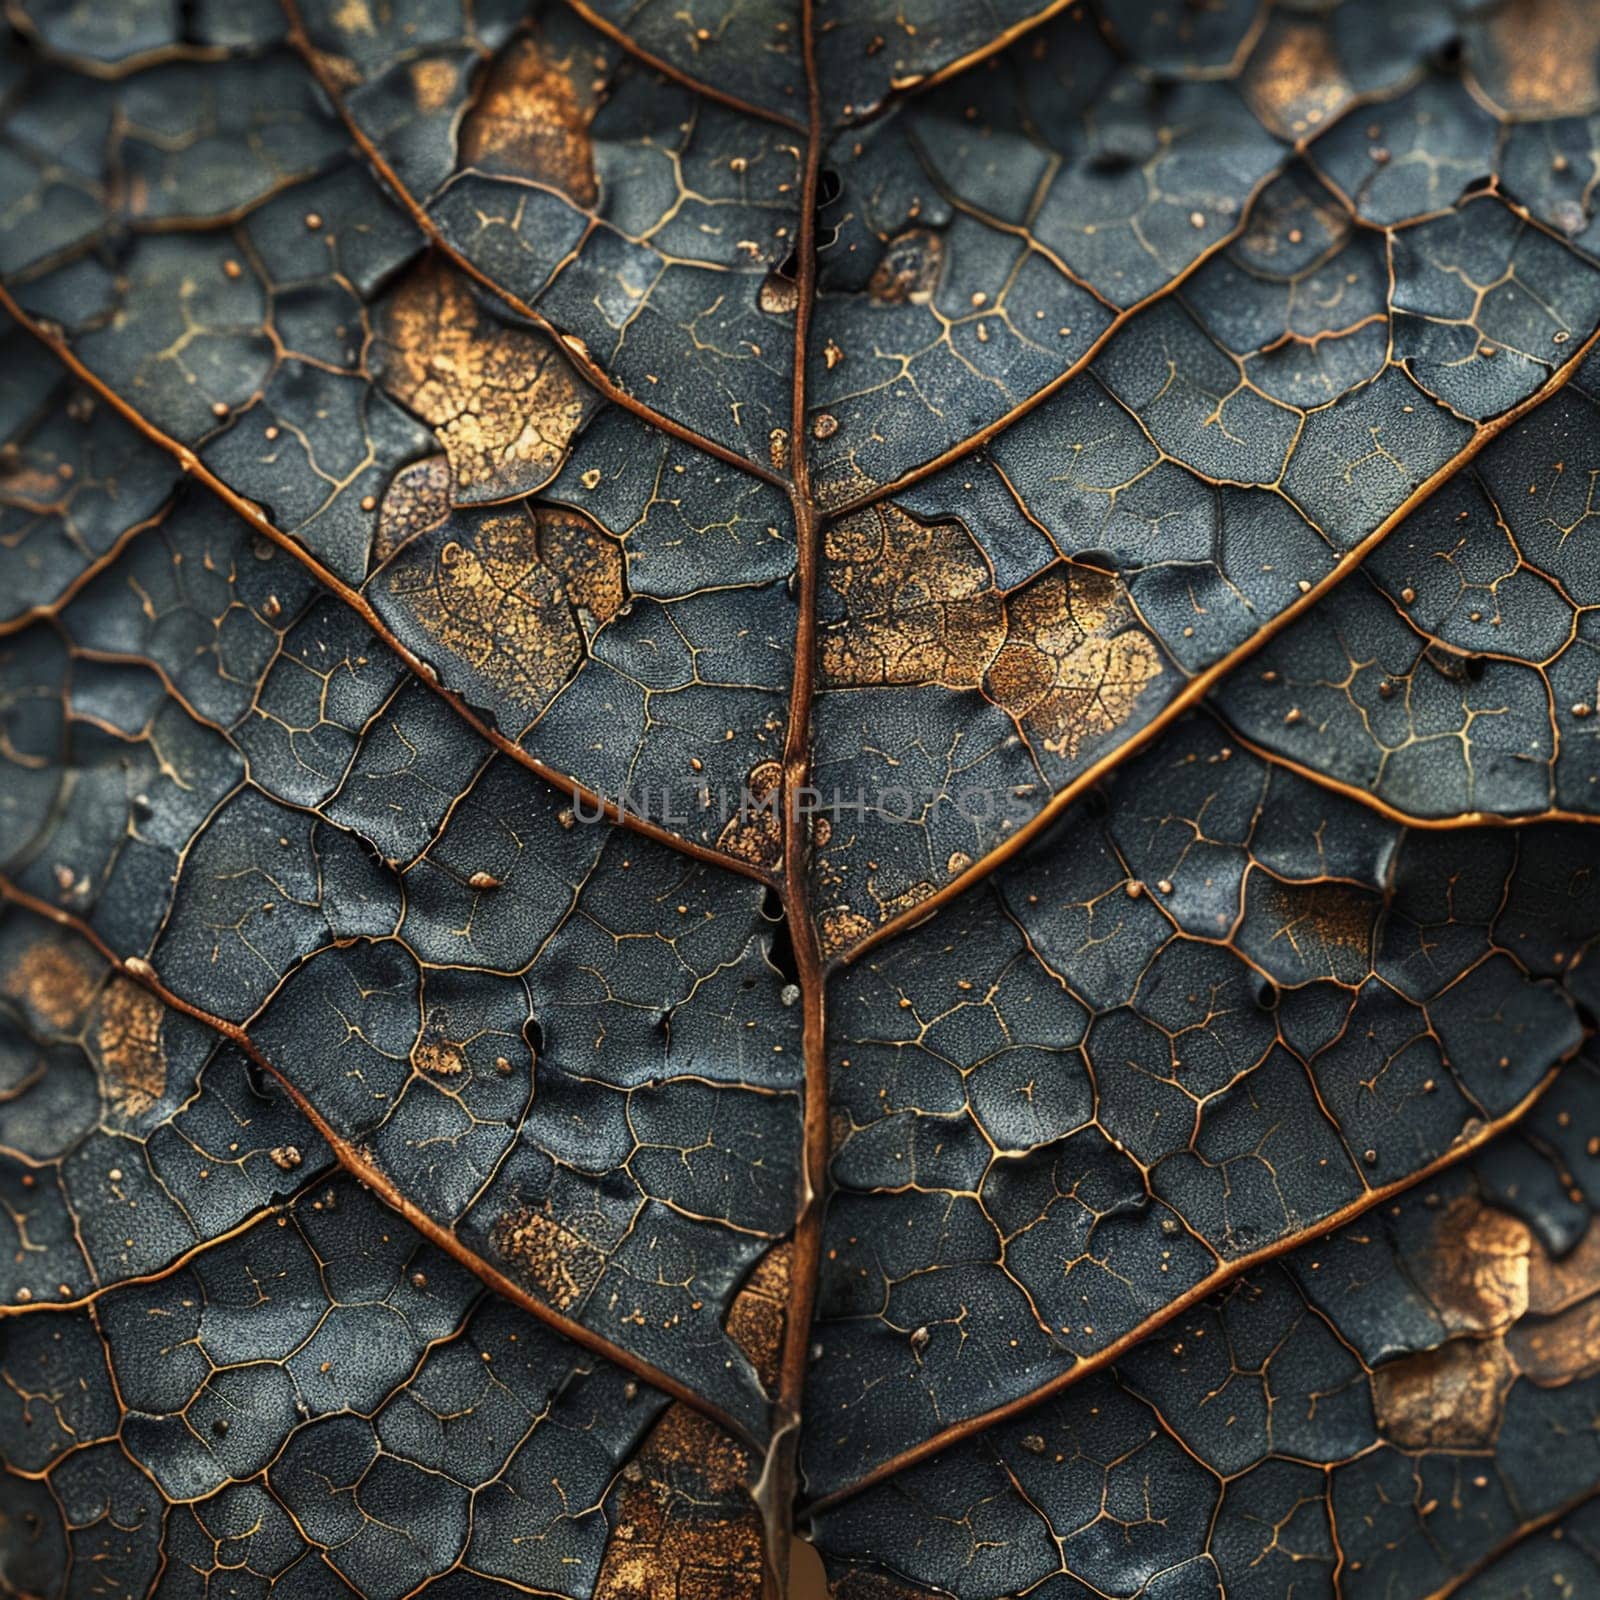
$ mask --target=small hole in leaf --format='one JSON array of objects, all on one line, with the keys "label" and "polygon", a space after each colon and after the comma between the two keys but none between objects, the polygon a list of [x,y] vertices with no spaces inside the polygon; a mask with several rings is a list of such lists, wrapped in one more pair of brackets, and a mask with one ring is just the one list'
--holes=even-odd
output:
[{"label": "small hole in leaf", "polygon": [[768,961],[782,977],[786,985],[799,985],[798,967],[788,920],[784,914],[781,899],[775,890],[768,889],[763,899],[762,912],[765,919],[774,925],[767,954]]}]

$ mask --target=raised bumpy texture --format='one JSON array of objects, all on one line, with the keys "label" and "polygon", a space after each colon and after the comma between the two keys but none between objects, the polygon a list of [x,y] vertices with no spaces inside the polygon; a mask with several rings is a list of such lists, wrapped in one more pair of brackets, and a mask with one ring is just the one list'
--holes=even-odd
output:
[{"label": "raised bumpy texture", "polygon": [[0,1593],[49,1600],[815,1600],[1583,1600],[1600,1586],[1600,475],[1600,6],[1568,0],[7,0],[0,107]]}]

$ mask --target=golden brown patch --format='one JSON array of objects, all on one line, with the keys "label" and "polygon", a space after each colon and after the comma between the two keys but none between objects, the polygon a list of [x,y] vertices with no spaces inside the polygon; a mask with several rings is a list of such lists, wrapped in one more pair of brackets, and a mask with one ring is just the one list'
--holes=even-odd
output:
[{"label": "golden brown patch", "polygon": [[1286,947],[1309,972],[1346,984],[1358,984],[1370,976],[1373,941],[1379,907],[1376,897],[1339,883],[1286,883],[1263,871],[1251,871],[1247,891],[1248,917],[1262,929],[1259,936],[1280,948]]},{"label": "golden brown patch", "polygon": [[103,1090],[113,1111],[125,1118],[138,1117],[159,1101],[166,1089],[166,1059],[160,1036],[165,1007],[153,994],[120,976],[109,984],[100,1003],[95,1040]]},{"label": "golden brown patch", "polygon": [[1600,1294],[1600,1281],[1591,1282],[1589,1297],[1550,1318],[1526,1318],[1510,1331],[1505,1340],[1508,1355],[1521,1373],[1540,1386],[1552,1386],[1590,1376],[1600,1369]]},{"label": "golden brown patch", "polygon": [[592,207],[597,195],[588,125],[594,110],[592,64],[570,57],[554,59],[540,39],[527,34],[517,36],[491,65],[475,105],[463,122],[459,146],[462,163],[489,172],[519,177],[556,187],[582,207]]},{"label": "golden brown patch", "polygon": [[710,1421],[682,1404],[674,1404],[662,1415],[624,1471],[607,1507],[611,1528],[593,1600],[758,1600],[762,1582],[761,1521],[747,1489],[753,1475],[750,1454]]},{"label": "golden brown patch", "polygon": [[1461,1338],[1378,1368],[1371,1379],[1378,1426],[1388,1442],[1403,1449],[1476,1449],[1491,1446],[1497,1436],[1502,1404],[1516,1373],[1501,1340]]},{"label": "golden brown patch", "polygon": [[404,278],[383,307],[379,331],[380,380],[384,388],[434,428],[448,456],[460,497],[480,502],[534,492],[555,477],[577,432],[598,401],[542,334],[511,326],[491,315],[475,296],[467,277],[429,256]]},{"label": "golden brown patch", "polygon": [[798,286],[794,279],[774,270],[767,273],[758,292],[758,302],[761,310],[770,315],[782,316],[794,313],[798,306],[799,296]]},{"label": "golden brown patch", "polygon": [[435,58],[415,61],[409,68],[413,96],[419,112],[425,116],[435,114],[445,109],[454,98],[459,78],[457,68],[449,61]]},{"label": "golden brown patch", "polygon": [[331,19],[335,27],[345,35],[358,34],[372,36],[376,30],[368,0],[339,0]]},{"label": "golden brown patch", "polygon": [[384,578],[389,592],[448,657],[465,664],[531,718],[541,712],[582,661],[586,641],[574,609],[580,606],[596,626],[613,620],[626,600],[624,557],[617,542],[579,514],[520,507],[461,520],[459,537],[443,541],[432,556],[397,563]]},{"label": "golden brown patch", "polygon": [[824,459],[817,451],[818,459],[813,463],[812,491],[815,502],[823,511],[834,511],[847,502],[860,501],[874,494],[881,486],[878,480],[860,466],[849,450],[839,455]]},{"label": "golden brown patch", "polygon": [[360,86],[364,80],[361,70],[352,58],[335,53],[321,50],[313,50],[312,55],[319,71],[332,85],[336,91],[347,91]]},{"label": "golden brown patch", "polygon": [[934,683],[953,688],[978,687],[1005,637],[1005,607],[982,552],[962,524],[953,521],[924,526],[890,503],[867,508],[831,525],[825,539],[823,583],[842,601],[845,618],[824,628],[821,644],[822,681],[837,687]]},{"label": "golden brown patch", "polygon": [[[876,917],[870,917],[848,904],[835,905],[818,916],[819,940],[824,956],[831,957],[855,945],[880,923],[902,914],[911,912],[931,898],[937,891],[937,886],[927,879],[918,880],[896,895],[881,894],[870,863],[865,894],[858,898],[872,904]],[[833,860],[824,852],[816,857],[816,876],[825,887],[838,887],[846,881],[847,862]]]},{"label": "golden brown patch", "polygon": [[819,938],[823,955],[831,956],[852,946],[871,933],[873,925],[869,919],[860,913],[847,907],[833,907],[822,913],[819,918]]},{"label": "golden brown patch", "polygon": [[1474,52],[1473,63],[1488,94],[1504,110],[1515,115],[1549,118],[1584,115],[1600,107],[1600,10],[1589,0],[1507,0],[1488,21],[1483,52]]},{"label": "golden brown patch", "polygon": [[[326,21],[339,36],[342,43],[353,47],[357,37],[370,37],[376,33],[376,28],[369,0],[339,0],[326,15]],[[357,87],[363,82],[363,73],[349,56],[318,48],[314,52],[318,67],[330,76],[336,88],[342,91]]]},{"label": "golden brown patch", "polygon": [[748,775],[744,787],[749,793],[743,812],[730,818],[718,838],[718,848],[729,855],[759,867],[775,869],[782,860],[782,822],[778,792],[782,776],[782,764],[775,760],[757,764]]},{"label": "golden brown patch", "polygon": [[1550,1386],[1590,1376],[1600,1369],[1600,1225],[1592,1225],[1576,1246],[1559,1261],[1536,1247],[1530,1261],[1526,1314],[1506,1333],[1507,1348],[1519,1369],[1534,1383]]},{"label": "golden brown patch", "polygon": [[571,603],[587,610],[600,624],[613,620],[626,599],[625,562],[618,543],[580,513],[542,509],[537,514],[537,549],[542,560],[559,578]]},{"label": "golden brown patch", "polygon": [[567,594],[558,579],[539,559],[537,521],[526,509],[487,516],[463,531],[463,537],[442,543],[431,561],[400,564],[385,575],[389,592],[448,657],[460,661],[531,718],[540,713],[582,660],[583,645]]},{"label": "golden brown patch", "polygon": [[1502,1333],[1526,1313],[1529,1306],[1530,1261],[1534,1250],[1533,1236],[1525,1223],[1506,1212],[1484,1205],[1475,1196],[1461,1196],[1446,1206],[1415,1266],[1418,1283],[1435,1307],[1449,1333]]},{"label": "golden brown patch", "polygon": [[1047,572],[1007,602],[1007,639],[988,675],[988,694],[1022,724],[1026,733],[1052,755],[1067,762],[1076,760],[1083,746],[1112,733],[1131,719],[1141,695],[1163,673],[1161,658],[1153,641],[1137,624],[1123,584],[1113,576],[1090,568],[1072,566]]},{"label": "golden brown patch", "polygon": [[75,1033],[80,1028],[95,990],[98,975],[86,954],[46,936],[29,946],[17,961],[0,975],[0,991],[17,1002],[49,1028],[65,1033]]},{"label": "golden brown patch", "polygon": [[1518,1377],[1548,1388],[1600,1372],[1600,1229],[1594,1229],[1563,1261],[1553,1261],[1520,1220],[1469,1195],[1452,1200],[1442,1211],[1413,1265],[1417,1283],[1433,1304],[1450,1337],[1440,1346],[1376,1369],[1371,1379],[1379,1426],[1389,1442],[1408,1449],[1437,1448],[1483,1449],[1494,1445],[1507,1391]]},{"label": "golden brown patch", "polygon": [[765,1388],[770,1392],[775,1388],[785,1324],[785,1313],[790,1284],[791,1247],[786,1244],[774,1247],[763,1256],[735,1296],[726,1321],[727,1331],[752,1364]]},{"label": "golden brown patch", "polygon": [[430,1018],[412,1049],[411,1060],[414,1067],[428,1073],[444,1076],[460,1076],[468,1070],[469,1062],[465,1044],[447,1037]]},{"label": "golden brown patch", "polygon": [[879,305],[928,304],[937,288],[943,261],[943,241],[939,235],[927,229],[912,229],[897,236],[889,242],[868,284],[870,300]]},{"label": "golden brown patch", "polygon": [[413,539],[443,522],[451,510],[453,484],[448,456],[439,455],[412,464],[398,471],[388,487],[378,514],[378,525],[373,544],[373,563],[380,564]]},{"label": "golden brown patch", "polygon": [[1274,132],[1289,140],[1308,135],[1332,120],[1351,102],[1354,92],[1338,60],[1327,26],[1307,20],[1282,20],[1270,28],[1251,57],[1242,79],[1242,90],[1254,113]]},{"label": "golden brown patch", "polygon": [[1600,1225],[1591,1225],[1575,1248],[1560,1259],[1552,1258],[1541,1250],[1534,1253],[1531,1259],[1528,1284],[1528,1311],[1535,1315],[1554,1315],[1594,1293],[1600,1282]]},{"label": "golden brown patch", "polygon": [[[978,689],[1013,718],[1036,751],[1067,765],[1086,760],[1093,747],[1131,724],[1145,692],[1166,670],[1157,646],[1141,625],[1121,580],[1095,568],[1062,562],[1014,593],[997,591],[983,553],[958,521],[924,526],[890,504],[845,516],[827,532],[824,581],[844,603],[845,618],[824,628],[821,650],[822,677],[831,688],[900,683]],[[969,851],[955,850],[943,862],[942,875],[883,891],[869,862],[865,874],[850,858],[854,840],[848,829],[833,829],[838,838],[815,837],[817,883],[835,904],[818,918],[824,952],[832,956],[854,945],[876,924],[913,911],[974,863]]]},{"label": "golden brown patch", "polygon": [[528,1211],[503,1217],[492,1229],[491,1238],[496,1248],[549,1303],[558,1310],[567,1311],[579,1303],[597,1283],[604,1266],[604,1255],[596,1246],[542,1212]]}]

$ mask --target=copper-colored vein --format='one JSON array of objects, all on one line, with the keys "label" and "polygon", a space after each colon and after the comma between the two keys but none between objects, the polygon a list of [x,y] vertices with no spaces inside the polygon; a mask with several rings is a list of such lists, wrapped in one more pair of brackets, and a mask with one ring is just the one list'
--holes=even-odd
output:
[{"label": "copper-colored vein", "polygon": [[[326,1182],[326,1169],[312,1173],[305,1183],[286,1199],[259,1206],[228,1228],[206,1235],[154,1270],[125,1276],[110,1283],[97,1285],[80,1294],[56,1299],[36,1298],[27,1302],[0,1302],[0,1325],[6,1320],[42,1314],[77,1311],[93,1306],[106,1295],[133,1286],[146,1286],[163,1282],[177,1275],[197,1259],[218,1248],[245,1236],[269,1217],[282,1214],[297,1200]],[[152,992],[147,984],[141,992]]]},{"label": "copper-colored vein", "polygon": [[84,565],[53,599],[33,604],[14,616],[0,619],[0,639],[56,616],[92,582],[117,562],[133,541],[163,520],[172,503],[170,496],[154,514],[124,529],[104,552]]},{"label": "copper-colored vein", "polygon": [[[1365,221],[1353,200],[1312,160],[1312,146],[1370,106],[1386,103],[1396,91],[1372,91],[1352,97],[1339,113],[1295,140],[1282,161],[1263,175],[1243,201],[1236,225],[1209,242],[1190,262],[1141,299],[1122,309],[1071,365],[1001,415],[933,457],[906,470],[896,478],[855,495],[830,509],[838,517],[895,495],[976,452],[1087,370],[1111,340],[1150,306],[1172,298],[1201,268],[1246,234],[1256,202],[1290,167],[1295,156],[1313,165],[1317,179],[1348,211],[1351,226],[1378,234],[1395,234],[1449,215],[1449,207],[1381,226]],[[1565,244],[1563,237],[1508,195],[1499,196],[1524,222]],[[996,217],[984,216],[985,223],[1003,233],[1019,235],[1025,231]],[[1066,6],[1055,5],[1018,29],[1025,33]],[[945,71],[917,84],[918,89],[946,81]],[[1069,280],[1077,277],[1058,259],[1055,264]],[[988,57],[984,49],[968,59],[968,64]],[[1515,412],[1519,416],[1533,405],[1525,401]],[[1558,388],[1566,379],[1560,375],[1548,388]],[[1081,285],[1102,300],[1091,284]],[[1313,345],[1326,335],[1318,334],[1310,341]]]},{"label": "copper-colored vein", "polygon": [[949,1425],[877,1466],[852,1483],[821,1497],[805,1508],[805,1514],[816,1515],[994,1425],[1007,1421],[1114,1363],[1162,1327],[1248,1271],[1329,1234],[1450,1167],[1520,1121],[1560,1075],[1561,1067],[1577,1053],[1576,1045],[1516,1105],[1496,1119],[1487,1120],[1430,1163],[1389,1184],[1375,1187],[1321,1220],[1301,1228],[1263,1248],[1224,1263],[1179,1296],[1110,1343],[1024,1395]]},{"label": "copper-colored vein", "polygon": [[1438,816],[1421,816],[1392,805],[1367,788],[1346,781],[1270,749],[1241,733],[1222,712],[1214,712],[1229,740],[1268,765],[1282,769],[1318,787],[1365,806],[1387,820],[1411,830],[1442,831],[1480,827],[1514,828],[1544,823],[1600,824],[1600,813],[1575,811],[1552,806],[1538,810],[1514,814],[1473,810]]},{"label": "copper-colored vein", "polygon": [[445,237],[422,203],[413,196],[390,163],[347,110],[342,93],[305,33],[295,0],[282,0],[288,23],[288,37],[327,96],[356,147],[425,237],[456,267],[503,302],[515,314],[550,337],[598,393],[664,432],[778,487],[788,489],[788,481],[758,461],[701,436],[623,390],[595,363],[582,341],[557,329],[546,317],[462,253]]},{"label": "copper-colored vein", "polygon": [[1349,577],[1389,534],[1497,437],[1564,387],[1600,339],[1598,327],[1544,386],[1503,414],[1478,427],[1459,453],[1439,468],[1355,546],[1341,554],[1333,568],[1237,647],[1190,678],[1180,691],[1131,737],[1103,755],[1051,795],[1041,810],[985,855],[914,906],[886,920],[832,960],[830,966],[848,964],[927,917],[1023,851],[1055,822],[1066,808],[1207,695],[1215,685]]},{"label": "copper-colored vein", "polygon": [[194,451],[160,430],[88,368],[62,339],[45,330],[22,309],[5,286],[0,283],[0,309],[39,340],[80,380],[153,443],[174,456],[186,474],[206,487],[257,532],[291,555],[323,586],[357,614],[365,625],[424,683],[437,693],[477,734],[504,755],[597,813],[602,810],[608,819],[697,859],[769,884],[770,876],[759,866],[712,849],[674,833],[595,794],[571,776],[545,764],[482,718],[458,695],[439,680],[436,670],[402,642],[362,593],[322,566],[300,542],[277,528],[259,508],[232,489],[201,461]]},{"label": "copper-colored vein", "polygon": [[[1011,24],[974,49],[954,59],[936,70],[914,79],[894,83],[891,88],[898,93],[923,92],[943,84],[973,66],[997,54],[1027,34],[1076,4],[1078,0],[1050,0],[1047,4],[1028,16]],[[883,105],[874,108],[873,117],[880,113],[887,101],[886,96]]]},{"label": "copper-colored vein", "polygon": [[[1116,313],[1077,359],[1061,372],[1011,408],[930,459],[908,469],[893,479],[831,506],[831,514],[838,518],[901,492],[974,453],[1051,398],[1073,380],[1083,374],[1117,334],[1152,305],[1167,300],[1214,257],[1241,238],[1247,230],[1256,201],[1267,188],[1282,175],[1282,168],[1275,168],[1260,179],[1240,207],[1238,223],[1215,238],[1182,269],[1171,274],[1160,287]],[[986,218],[1002,232],[1015,232],[1011,226]],[[1063,264],[1057,263],[1068,277],[1072,276]]]},{"label": "copper-colored vein", "polygon": [[620,27],[597,13],[583,0],[566,0],[567,6],[589,26],[632,56],[673,81],[708,99],[760,120],[771,122],[802,135],[807,133],[806,125],[777,111],[743,99],[717,86],[709,80],[695,77],[667,60],[643,48]]},{"label": "copper-colored vein", "polygon": [[1600,1496],[1600,1490],[1589,1489],[1567,1502],[1520,1525],[1516,1531],[1426,1596],[1422,1600],[1449,1600],[1515,1548],[1556,1525]]},{"label": "copper-colored vein", "polygon": [[[780,887],[794,945],[802,1001],[806,1097],[803,1153],[794,1235],[794,1271],[778,1377],[773,1435],[757,1496],[766,1522],[766,1600],[781,1600],[785,1582],[797,1444],[820,1248],[827,1137],[827,1072],[823,1045],[825,972],[808,903],[809,839],[797,802],[811,775],[810,721],[814,689],[820,519],[811,495],[805,451],[805,361],[816,274],[815,208],[824,139],[811,0],[802,0],[802,33],[808,101],[807,124],[738,99],[649,54],[579,0],[566,1],[586,22],[648,65],[715,101],[807,135],[799,233],[791,451],[785,475],[698,436],[618,388],[580,345],[454,249],[349,114],[305,35],[293,0],[284,0],[292,41],[331,99],[355,144],[439,251],[522,318],[550,334],[600,393],[663,431],[785,490],[795,517],[799,600],[791,701],[782,762],[784,834]],[[1195,676],[1145,728],[1076,777],[1016,834],[914,908],[891,919],[838,959],[848,962],[921,920],[1023,850],[1081,794],[1207,694],[1216,683],[1345,579],[1398,524],[1507,427],[1559,390],[1600,337],[1598,330],[1534,396],[1476,431],[1463,449],[1362,540],[1328,575],[1224,658]],[[228,1038],[277,1080],[345,1167],[411,1224],[494,1290],[560,1331],[748,1440],[748,1432],[692,1390],[550,1308],[474,1255],[361,1159],[254,1045],[245,1029],[193,1007],[166,989],[145,963],[119,959],[88,925],[0,879],[0,895],[83,936],[125,977]],[[1110,1345],[1025,1396],[943,1430],[809,1508],[822,1510],[966,1437],[1025,1410],[1114,1361],[1173,1318],[1250,1268],[1326,1234],[1467,1155],[1520,1119],[1557,1076],[1554,1068],[1518,1105],[1415,1173],[1368,1193],[1322,1221],[1218,1270]],[[568,776],[552,771],[481,720],[388,630],[359,591],[342,582],[207,469],[191,450],[163,434],[89,372],[63,342],[40,329],[0,286],[0,303],[78,376],[260,533],[289,552],[345,603],[482,737],[536,775],[590,803],[598,800]],[[971,452],[1058,391],[1149,301],[1164,297],[1238,234],[1235,229],[1145,301],[1126,309],[1070,370],[961,444],[851,503],[851,508],[879,500]],[[1472,812],[1439,819],[1413,818],[1360,790],[1239,739],[1257,754],[1413,828],[1597,819],[1553,811],[1511,818]],[[1073,0],[1054,0],[974,51],[894,90],[924,89],[951,79],[1067,8]],[[684,853],[768,883],[771,875],[607,806],[608,817]],[[1515,1543],[1569,1514],[1586,1496],[1533,1521],[1436,1591],[1430,1600],[1447,1600]]]},{"label": "copper-colored vein", "polygon": [[72,71],[103,82],[115,82],[170,63],[185,62],[212,63],[226,60],[230,52],[227,45],[206,45],[189,42],[175,42],[140,51],[115,61],[104,61],[58,49],[45,38],[18,0],[6,0],[3,9],[5,21],[25,37],[31,50],[52,64],[65,65]]},{"label": "copper-colored vein", "polygon": [[632,1372],[648,1384],[690,1405],[747,1444],[755,1443],[742,1424],[684,1384],[630,1352],[548,1306],[466,1247],[455,1234],[416,1206],[333,1129],[287,1075],[264,1055],[245,1028],[208,1012],[169,990],[146,960],[128,961],[116,952],[90,924],[15,885],[8,877],[0,874],[0,897],[71,931],[91,945],[121,976],[146,990],[171,1009],[192,1018],[227,1039],[279,1084],[298,1110],[327,1143],[337,1162],[417,1231],[495,1291],[575,1343]]},{"label": "copper-colored vein", "polygon": [[[998,31],[980,45],[925,75],[893,82],[890,89],[899,96],[923,92],[944,84],[1003,51],[1060,14],[1078,4],[1082,0],[1051,0],[1038,10]],[[1250,54],[1265,27],[1271,7],[1260,4],[1249,28],[1245,30],[1229,61],[1206,71],[1201,75],[1222,78],[1235,74]],[[886,96],[861,122],[875,120],[887,107],[890,99]]]},{"label": "copper-colored vein", "polygon": [[794,341],[790,466],[796,533],[798,605],[792,686],[783,760],[783,894],[802,1002],[802,1055],[804,1067],[803,1142],[790,1274],[791,1287],[780,1359],[771,1441],[756,1494],[765,1526],[764,1600],[783,1600],[788,1587],[789,1549],[806,1372],[820,1261],[829,1127],[825,1019],[825,978],[816,923],[809,905],[810,825],[799,804],[812,775],[811,713],[815,687],[816,627],[821,528],[810,490],[805,428],[807,348],[816,284],[815,226],[824,131],[816,66],[813,0],[802,0],[801,24],[810,127],[802,183]]}]

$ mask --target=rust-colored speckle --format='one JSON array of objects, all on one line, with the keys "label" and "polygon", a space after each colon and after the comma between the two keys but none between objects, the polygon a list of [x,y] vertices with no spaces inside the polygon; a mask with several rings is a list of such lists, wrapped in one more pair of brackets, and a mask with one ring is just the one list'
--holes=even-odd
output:
[{"label": "rust-colored speckle", "polygon": [[104,1092],[113,1111],[124,1117],[138,1117],[159,1101],[166,1088],[166,1056],[161,1040],[161,1023],[166,1010],[157,998],[141,987],[119,976],[108,985],[100,1004],[95,1041]]},{"label": "rust-colored speckle", "polygon": [[395,475],[382,501],[373,546],[373,561],[380,564],[417,536],[440,525],[450,513],[453,483],[448,456],[439,455],[408,465]]},{"label": "rust-colored speckle", "polygon": [[1271,29],[1251,58],[1240,86],[1251,108],[1266,125],[1281,136],[1292,139],[1309,135],[1338,116],[1353,99],[1354,91],[1339,62],[1327,26],[1317,20],[1284,20]]},{"label": "rust-colored speckle", "polygon": [[612,1529],[594,1591],[595,1600],[755,1600],[761,1591],[761,1521],[746,1488],[753,1476],[750,1454],[709,1421],[678,1403],[661,1417],[628,1467],[612,1517]]},{"label": "rust-colored speckle", "polygon": [[1462,1338],[1378,1368],[1371,1379],[1379,1428],[1390,1443],[1404,1449],[1472,1449],[1490,1447],[1497,1436],[1504,1397],[1516,1373],[1501,1341]]},{"label": "rust-colored speckle", "polygon": [[588,125],[594,110],[591,73],[573,57],[557,58],[542,39],[525,33],[516,37],[490,68],[479,97],[463,123],[459,145],[463,163],[488,172],[529,179],[558,188],[581,207],[592,207],[597,195]]},{"label": "rust-colored speckle", "polygon": [[46,937],[31,945],[9,969],[0,974],[0,991],[24,1006],[50,1028],[63,1032],[75,1032],[82,1023],[95,988],[96,976],[85,957],[76,950]]},{"label": "rust-colored speckle", "polygon": [[1119,579],[1094,569],[1074,566],[1048,572],[1007,602],[1006,641],[988,674],[987,691],[1048,753],[1074,762],[1085,747],[1123,727],[1132,719],[1142,695],[1163,673],[1158,647],[1136,620],[1125,589]]},{"label": "rust-colored speckle", "polygon": [[541,1211],[527,1210],[505,1216],[493,1227],[491,1237],[496,1249],[558,1310],[567,1311],[580,1302],[598,1281],[604,1264],[603,1254],[597,1247]]},{"label": "rust-colored speckle", "polygon": [[380,379],[385,389],[434,427],[450,460],[456,486],[468,498],[481,499],[530,492],[552,479],[564,460],[568,444],[598,402],[543,335],[501,322],[474,294],[468,278],[435,259],[426,258],[404,278],[383,309],[379,330]]},{"label": "rust-colored speckle", "polygon": [[766,1252],[736,1295],[727,1317],[726,1329],[754,1367],[764,1386],[771,1392],[776,1382],[789,1292],[791,1245],[783,1244]]},{"label": "rust-colored speckle", "polygon": [[966,529],[956,521],[924,526],[891,504],[871,507],[831,525],[826,536],[823,582],[838,598],[845,616],[823,632],[820,661],[823,681],[838,688],[896,684],[938,684],[951,688],[977,688],[1005,638],[1005,607],[983,554]]}]

